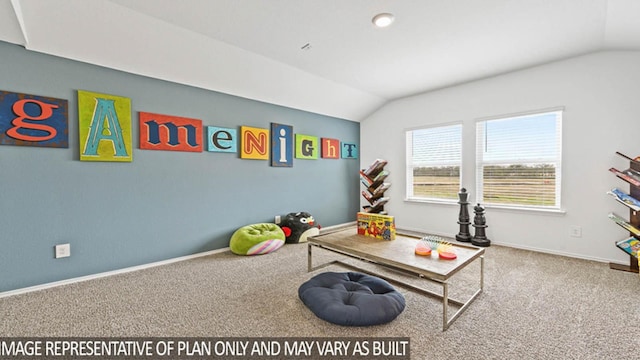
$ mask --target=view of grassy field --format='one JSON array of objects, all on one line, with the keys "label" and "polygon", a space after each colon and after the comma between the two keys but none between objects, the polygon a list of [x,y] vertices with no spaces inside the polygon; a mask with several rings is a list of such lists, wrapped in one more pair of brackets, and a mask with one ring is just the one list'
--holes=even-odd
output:
[{"label": "view of grassy field", "polygon": [[[555,178],[495,178],[493,179],[485,179],[484,188],[484,202],[488,203],[503,204],[514,204],[544,206],[553,206],[555,203]],[[416,197],[432,197],[448,199],[458,199],[458,193],[460,189],[459,176],[414,176],[413,190]]]},{"label": "view of grassy field", "polygon": [[460,190],[459,177],[457,176],[453,177],[447,176],[414,176],[413,183],[414,196],[419,197],[431,197],[449,199],[457,199],[459,195],[457,195]]}]

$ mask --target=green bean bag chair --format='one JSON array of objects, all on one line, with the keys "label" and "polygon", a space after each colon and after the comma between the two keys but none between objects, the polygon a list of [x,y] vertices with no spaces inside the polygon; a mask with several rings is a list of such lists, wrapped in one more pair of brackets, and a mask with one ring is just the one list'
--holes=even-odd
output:
[{"label": "green bean bag chair", "polygon": [[259,223],[257,224],[247,225],[240,228],[235,231],[230,240],[230,248],[233,253],[239,255],[256,255],[267,254],[276,251],[284,245],[285,241],[285,235],[283,231],[278,225],[271,223]]}]

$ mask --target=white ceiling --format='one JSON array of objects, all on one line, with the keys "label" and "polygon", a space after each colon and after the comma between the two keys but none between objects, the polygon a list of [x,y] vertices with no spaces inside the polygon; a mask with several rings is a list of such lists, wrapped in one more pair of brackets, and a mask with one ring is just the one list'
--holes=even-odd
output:
[{"label": "white ceiling", "polygon": [[[362,120],[389,100],[479,79],[570,57],[605,50],[640,50],[640,1],[634,0],[170,0],[0,0],[0,40],[22,45],[27,49],[266,102],[356,121]],[[371,24],[371,17],[380,12],[392,12],[396,20],[388,29],[378,29]]]}]

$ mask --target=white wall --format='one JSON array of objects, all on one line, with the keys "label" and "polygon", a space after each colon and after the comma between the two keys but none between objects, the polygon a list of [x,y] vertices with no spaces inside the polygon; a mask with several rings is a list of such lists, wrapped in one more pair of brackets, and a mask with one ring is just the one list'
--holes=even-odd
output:
[{"label": "white wall", "polygon": [[[635,156],[640,155],[640,52],[602,52],[570,59],[394,101],[385,106],[361,123],[361,168],[377,158],[389,160],[390,181],[393,185],[387,193],[392,199],[385,208],[394,216],[398,227],[454,236],[459,230],[457,222],[459,205],[405,202],[405,146],[404,131],[409,128],[459,121],[463,122],[463,173],[462,186],[469,190],[471,203],[475,202],[475,121],[479,118],[564,106],[563,135],[562,205],[565,214],[555,214],[487,208],[487,235],[493,243],[584,258],[628,264],[630,257],[615,247],[614,241],[624,238],[629,234],[606,217],[611,210],[628,218],[629,210],[605,194],[607,190],[616,186],[628,190],[628,186],[607,170],[611,167],[627,168],[629,163],[614,153],[619,151]],[[570,226],[582,226],[582,238],[570,237]]]}]

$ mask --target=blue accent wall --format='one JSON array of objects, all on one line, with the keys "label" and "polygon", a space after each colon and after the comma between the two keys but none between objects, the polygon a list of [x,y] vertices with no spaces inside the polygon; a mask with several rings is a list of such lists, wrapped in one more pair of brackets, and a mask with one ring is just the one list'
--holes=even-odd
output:
[{"label": "blue accent wall", "polygon": [[[0,146],[0,292],[129,267],[226,247],[231,234],[240,226],[260,222],[273,222],[274,216],[296,211],[308,211],[325,227],[355,220],[359,205],[358,159],[342,159],[294,160],[293,167],[271,167],[268,160],[241,160],[238,153],[150,151],[139,149],[138,111],[202,119],[203,125],[235,128],[244,125],[269,129],[272,122],[293,126],[294,133],[333,138],[359,145],[360,123],[353,122],[136,75],[29,51],[19,46],[0,42],[0,90],[69,99],[69,148],[46,148],[23,146]],[[133,130],[133,163],[79,162],[77,90],[85,90],[131,98]],[[54,245],[71,243],[71,258],[54,259]],[[301,259],[300,270],[306,271],[306,259]]]}]

